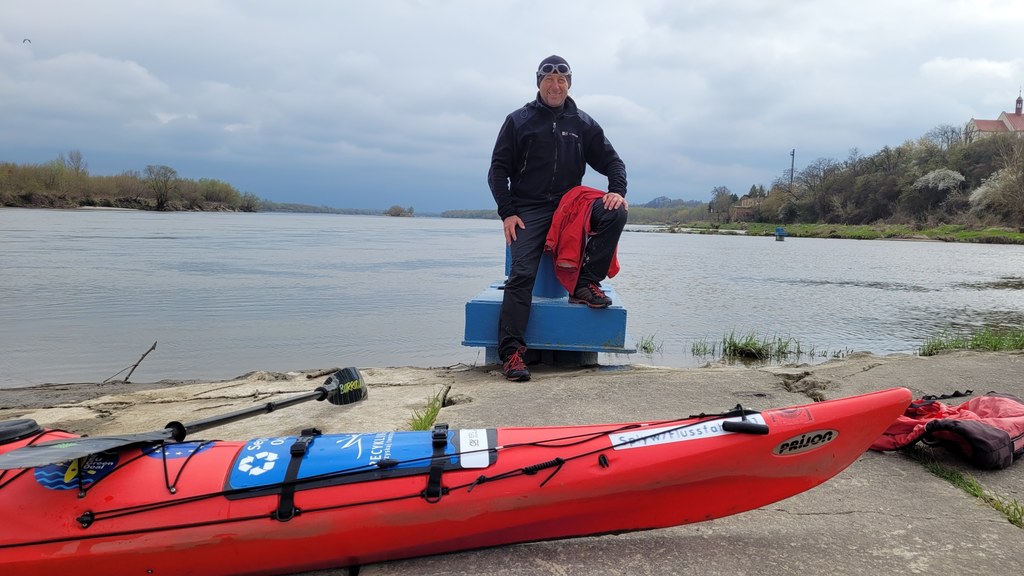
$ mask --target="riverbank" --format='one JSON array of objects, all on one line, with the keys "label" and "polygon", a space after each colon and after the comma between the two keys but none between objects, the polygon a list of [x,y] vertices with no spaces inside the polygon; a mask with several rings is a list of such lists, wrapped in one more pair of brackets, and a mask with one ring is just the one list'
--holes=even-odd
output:
[{"label": "riverbank", "polygon": [[[797,238],[837,238],[867,240],[901,240],[1024,245],[1024,231],[1005,227],[988,227],[980,228],[963,225],[946,224],[934,227],[918,228],[905,225],[889,225],[883,224],[865,225],[815,224],[791,224],[783,226],[787,236]],[[748,224],[743,226],[747,234],[759,236],[775,236],[775,224]]]},{"label": "riverbank", "polygon": [[[361,576],[558,574],[568,576],[598,574],[754,574],[769,571],[786,574],[1013,573],[1024,569],[1024,531],[982,500],[937,477],[903,453],[868,453],[834,479],[799,496],[744,514],[697,524],[648,532],[521,545],[364,566]],[[931,357],[858,354],[817,365],[791,365],[753,369],[716,364],[690,370],[637,365],[566,369],[538,366],[530,383],[508,383],[493,366],[433,368],[361,368],[370,390],[367,401],[344,408],[313,402],[216,428],[203,436],[230,439],[293,434],[310,425],[330,433],[407,429],[414,414],[439,394],[448,399],[438,418],[456,428],[577,424],[669,418],[741,405],[756,410],[853,395],[896,386],[910,387],[916,397],[970,390],[980,394],[993,390],[1024,397],[1024,352],[948,352]],[[307,377],[310,372],[255,372],[229,381],[207,382],[173,380],[144,384],[60,384],[5,391],[0,419],[31,417],[43,424],[95,435],[150,430],[164,422],[205,417],[315,388],[321,380]],[[1024,502],[1024,468],[1018,463],[1003,471],[972,470],[941,448],[928,449],[942,467],[974,476],[987,492],[1007,502]],[[346,574],[340,569],[319,574]]]},{"label": "riverbank", "polygon": [[[783,226],[788,237],[801,238],[922,241],[1024,245],[1024,230],[1007,227],[982,227],[953,224],[924,228],[893,224],[852,225],[816,223],[792,223]],[[414,216],[398,206],[379,210],[329,208],[291,204],[281,204],[262,200],[258,208],[251,206],[240,208],[222,203],[203,202],[186,205],[173,203],[160,210],[164,212],[188,211],[197,212],[238,212],[325,213],[359,215]],[[627,222],[630,231],[749,236],[774,236],[778,223],[728,223],[693,222],[684,225],[650,221],[646,217],[643,222]],[[114,201],[81,205],[72,203],[67,197],[45,197],[43,202],[38,200],[33,204],[8,203],[5,207],[33,209],[106,209],[154,212],[156,208],[137,198],[119,198]],[[416,217],[431,217],[497,220],[494,212],[486,210],[451,210],[440,214],[417,213]]]},{"label": "riverbank", "polygon": [[[928,228],[918,228],[905,225],[876,224],[870,225],[853,225],[809,223],[795,223],[782,226],[786,237],[797,238],[916,241],[933,242],[1024,245],[1024,231],[1006,227],[973,227],[962,225],[944,225]],[[778,224],[756,223],[715,224],[704,222],[696,222],[684,225],[639,223],[629,223],[627,230],[637,232],[660,232],[688,234],[734,236],[775,236]]]}]

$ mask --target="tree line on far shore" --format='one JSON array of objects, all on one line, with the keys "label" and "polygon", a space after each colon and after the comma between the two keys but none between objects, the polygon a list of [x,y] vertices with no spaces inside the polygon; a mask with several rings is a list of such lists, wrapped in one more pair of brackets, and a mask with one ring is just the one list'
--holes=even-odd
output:
[{"label": "tree line on far shore", "polygon": [[[886,146],[868,157],[853,148],[845,160],[818,158],[799,171],[786,170],[767,187],[755,183],[742,198],[723,186],[712,188],[709,202],[697,206],[683,205],[674,208],[666,223],[683,224],[696,222],[725,223],[747,222],[792,224],[893,225],[932,228],[944,225],[959,225],[971,228],[1006,227],[1024,231],[1024,133],[978,135],[969,123],[961,127],[949,125],[938,126],[919,139],[893,147]],[[665,210],[630,206],[630,223],[661,223],[666,221]]]},{"label": "tree line on far shore", "polygon": [[162,165],[148,165],[144,171],[127,170],[115,176],[91,175],[81,153],[75,149],[51,161],[41,164],[17,164],[6,162],[0,163],[0,206],[57,208],[98,207],[167,211],[180,210],[240,211],[253,212],[259,211],[263,201],[253,194],[240,192],[231,184],[215,179],[188,179],[180,177],[175,169]]},{"label": "tree line on far shore", "polygon": [[[723,185],[711,189],[709,202],[674,200],[664,196],[644,204],[631,204],[628,222],[635,224],[683,225],[704,222],[714,225],[740,222],[795,224],[890,225],[930,227],[952,224],[973,228],[1000,227],[1024,229],[1024,137],[1019,134],[977,135],[968,124],[961,127],[945,125],[934,128],[923,137],[864,156],[855,148],[844,161],[819,157],[801,170],[786,170],[767,187],[754,183],[742,198]],[[312,212],[414,216],[414,208],[395,205],[385,210],[348,209],[273,202],[239,191],[229,183],[213,179],[182,179],[172,167],[150,164],[143,172],[129,170],[114,176],[91,175],[80,152],[73,150],[47,163],[21,165],[0,161],[0,206],[67,208],[89,206],[157,210],[196,210]],[[495,209],[445,211],[441,217],[497,218]]]},{"label": "tree line on far shore", "polygon": [[393,207],[387,210],[335,208],[294,203],[280,203],[262,199],[251,193],[241,192],[229,183],[214,179],[202,178],[197,180],[180,177],[175,169],[164,165],[148,165],[143,171],[127,170],[115,176],[91,175],[81,152],[73,150],[41,165],[0,162],[0,206],[36,208],[65,208],[96,207],[162,211],[219,211],[320,213],[413,216],[413,208]]}]

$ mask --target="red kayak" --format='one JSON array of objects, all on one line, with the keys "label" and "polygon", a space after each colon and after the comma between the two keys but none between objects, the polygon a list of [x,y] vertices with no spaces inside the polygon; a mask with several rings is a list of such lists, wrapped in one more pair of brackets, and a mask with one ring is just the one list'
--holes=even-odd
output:
[{"label": "red kayak", "polygon": [[854,462],[909,405],[912,393],[902,387],[859,396],[760,412],[743,410],[671,420],[582,426],[454,430],[439,425],[433,431],[325,434],[309,429],[298,436],[257,438],[246,442],[150,440],[62,462],[14,469],[5,458],[32,451],[28,446],[63,438],[74,445],[75,435],[42,429],[28,419],[0,423],[0,482],[0,574],[50,575],[93,574],[287,574],[514,543],[659,528],[709,520],[761,507],[821,484]]}]

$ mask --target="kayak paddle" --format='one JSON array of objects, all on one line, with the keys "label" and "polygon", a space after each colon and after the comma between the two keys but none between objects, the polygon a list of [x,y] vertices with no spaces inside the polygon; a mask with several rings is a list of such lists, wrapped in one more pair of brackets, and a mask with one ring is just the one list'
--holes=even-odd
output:
[{"label": "kayak paddle", "polygon": [[339,405],[351,404],[366,399],[368,392],[361,374],[355,367],[347,367],[329,376],[323,385],[310,392],[281,400],[195,421],[185,424],[175,421],[169,423],[161,430],[132,434],[58,439],[25,446],[0,456],[0,470],[30,468],[54,464],[85,457],[105,451],[148,442],[169,441],[182,442],[187,435],[263,413],[267,413],[313,399],[320,401],[326,400],[332,404]]}]

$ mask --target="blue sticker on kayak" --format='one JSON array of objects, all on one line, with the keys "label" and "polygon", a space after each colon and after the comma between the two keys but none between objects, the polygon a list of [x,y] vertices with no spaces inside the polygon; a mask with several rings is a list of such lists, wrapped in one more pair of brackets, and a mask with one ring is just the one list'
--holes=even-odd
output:
[{"label": "blue sticker on kayak", "polygon": [[152,458],[163,459],[161,458],[172,459],[187,458],[193,454],[200,453],[213,446],[213,442],[204,441],[202,442],[188,442],[160,444],[156,444],[144,447],[140,450],[143,454]]},{"label": "blue sticker on kayak", "polygon": [[[386,432],[320,435],[314,438],[302,460],[297,479],[310,479],[332,484],[361,481],[428,472],[434,454],[431,431],[390,431]],[[283,482],[291,459],[291,447],[297,441],[296,436],[251,439],[237,454],[226,487],[232,490],[255,489],[274,486]],[[464,468],[485,468],[495,461],[496,430],[450,430],[445,451],[445,469]]]},{"label": "blue sticker on kayak", "polygon": [[80,487],[87,487],[111,473],[117,466],[119,459],[118,453],[113,451],[94,454],[85,459],[76,459],[60,463],[35,468],[34,475],[37,483],[46,488],[54,490],[76,490]]}]

